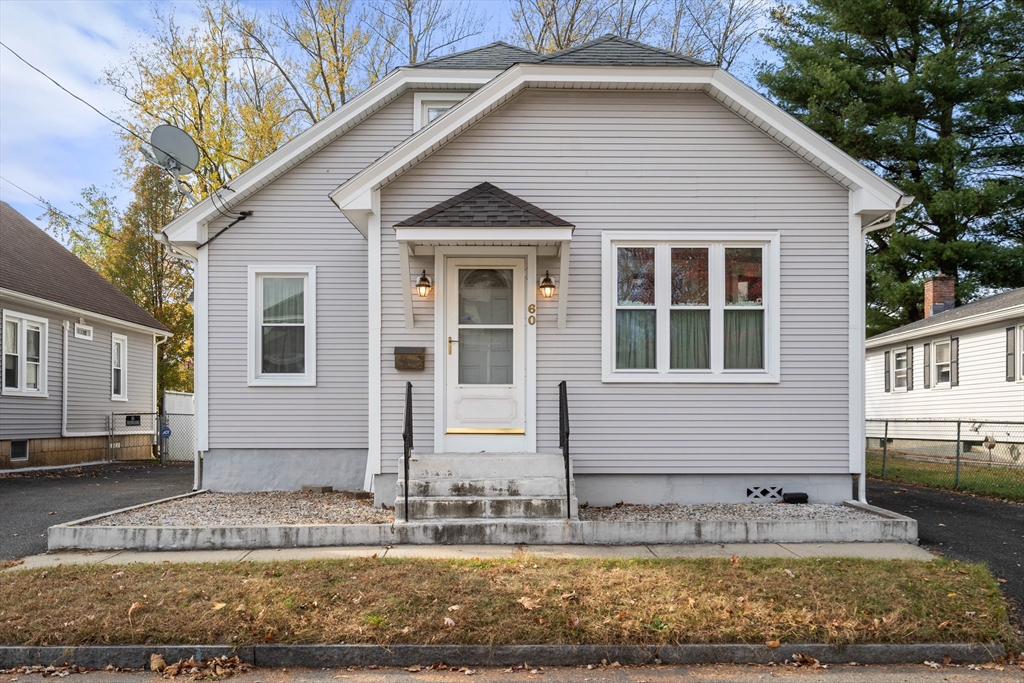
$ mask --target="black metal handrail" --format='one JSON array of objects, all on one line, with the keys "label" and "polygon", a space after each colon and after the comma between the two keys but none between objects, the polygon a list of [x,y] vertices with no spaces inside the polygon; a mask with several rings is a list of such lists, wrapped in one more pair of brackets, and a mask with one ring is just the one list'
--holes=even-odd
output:
[{"label": "black metal handrail", "polygon": [[567,386],[566,381],[562,380],[558,385],[559,393],[559,446],[562,451],[565,467],[566,484],[567,506],[566,510],[567,514],[567,519],[571,519],[571,503],[569,437],[570,433],[569,420],[567,401]]},{"label": "black metal handrail", "polygon": [[412,386],[411,382],[406,382],[405,408],[402,434],[404,449],[404,518],[407,523],[409,520],[409,462],[413,445],[412,391]]}]

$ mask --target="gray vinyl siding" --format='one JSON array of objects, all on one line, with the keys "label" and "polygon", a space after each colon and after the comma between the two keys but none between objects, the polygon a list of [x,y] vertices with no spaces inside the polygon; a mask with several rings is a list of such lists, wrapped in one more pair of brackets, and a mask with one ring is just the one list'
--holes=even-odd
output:
[{"label": "gray vinyl siding", "polygon": [[[153,382],[153,335],[86,319],[87,323],[93,327],[93,340],[75,339],[72,328],[69,332],[68,428],[70,432],[104,432],[107,428],[107,419],[111,413],[152,413],[155,393]],[[111,399],[112,349],[112,337],[115,333],[127,336],[127,401]],[[148,421],[142,423],[148,426]]]},{"label": "gray vinyl siding", "polygon": [[[1019,325],[1024,321],[1016,319],[939,334],[926,335],[866,350],[866,418],[871,419],[904,419],[1003,420],[1024,422],[1024,381],[1006,382],[1006,328]],[[925,366],[923,344],[929,342],[934,354],[934,342],[959,337],[959,384],[955,387],[924,387]],[[909,347],[913,347],[914,361],[914,390],[884,392],[884,352]]]},{"label": "gray vinyl siding", "polygon": [[[28,438],[57,438],[61,436],[61,419],[63,344],[63,321],[67,320],[73,324],[68,334],[69,375],[68,380],[68,431],[106,433],[108,416],[113,412],[147,413],[153,411],[153,334],[120,327],[83,316],[86,324],[93,327],[93,339],[89,341],[74,338],[73,323],[78,322],[78,315],[49,311],[42,307],[4,301],[3,309],[48,318],[47,379],[47,398],[0,395],[0,440]],[[128,401],[111,401],[111,336],[114,332],[127,336],[127,377]]]},{"label": "gray vinyl siding", "polygon": [[[237,208],[254,212],[253,216],[225,233],[209,247],[209,448],[367,448],[368,439],[368,286],[377,286],[367,282],[367,242],[328,198],[329,192],[412,134],[413,95],[408,92],[294,168]],[[260,265],[316,265],[317,381],[315,387],[247,387],[247,268]],[[228,223],[221,220],[210,227],[211,235]]]},{"label": "gray vinyl siding", "polygon": [[0,440],[39,438],[56,438],[61,436],[61,402],[62,360],[61,352],[62,319],[40,307],[25,305],[20,302],[4,298],[0,303],[0,310],[42,317],[48,319],[46,365],[47,397],[11,395],[0,395]]},{"label": "gray vinyl siding", "polygon": [[[414,382],[416,449],[431,450],[433,434],[433,299],[416,301],[416,328],[404,329],[399,268],[393,224],[486,180],[576,225],[571,250],[567,330],[557,331],[556,299],[539,302],[537,329],[538,451],[557,449],[557,382],[567,380],[576,473],[849,473],[848,271],[848,191],[708,97],[699,93],[531,91],[521,94],[382,189],[383,313],[382,472],[396,472],[401,448],[402,393],[406,379]],[[781,234],[781,384],[602,384],[601,379],[601,231],[628,230],[777,231]],[[427,346],[427,372],[395,372],[391,353],[395,346]],[[561,284],[557,258],[541,258],[537,268]],[[433,258],[413,259],[412,270],[433,275]]]}]

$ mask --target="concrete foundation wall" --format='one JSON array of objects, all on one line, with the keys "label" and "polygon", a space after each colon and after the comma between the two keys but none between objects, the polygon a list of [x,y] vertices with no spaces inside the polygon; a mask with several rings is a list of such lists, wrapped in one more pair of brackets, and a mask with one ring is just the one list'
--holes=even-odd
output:
[{"label": "concrete foundation wall", "polygon": [[11,460],[11,440],[0,441],[0,471],[16,469],[70,465],[107,460],[107,436],[91,437],[29,439],[27,460]]},{"label": "concrete foundation wall", "polygon": [[[682,504],[772,502],[771,500],[753,500],[747,497],[747,489],[757,487],[781,487],[783,492],[803,492],[808,494],[810,503],[838,504],[856,497],[850,475],[798,474],[768,475],[610,475],[574,474],[576,497],[581,505],[610,506],[620,502],[639,504],[677,503]],[[382,504],[395,505],[397,474],[382,474],[374,476],[374,504],[378,507]]]},{"label": "concrete foundation wall", "polygon": [[[326,485],[338,490],[362,489],[367,456],[367,449],[212,449],[203,456],[203,488],[213,491],[230,492],[274,491],[300,490],[303,485]],[[392,484],[392,499],[394,496],[394,484]]]}]

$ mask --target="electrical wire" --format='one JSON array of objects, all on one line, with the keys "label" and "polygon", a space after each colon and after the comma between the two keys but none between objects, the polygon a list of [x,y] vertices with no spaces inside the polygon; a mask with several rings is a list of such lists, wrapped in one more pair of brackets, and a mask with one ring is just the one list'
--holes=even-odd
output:
[{"label": "electrical wire", "polygon": [[[65,93],[87,106],[102,117],[120,128],[133,137],[168,156],[173,158],[173,155],[155,145],[142,137],[119,121],[111,117],[89,102],[71,91],[39,68],[28,61],[6,44],[0,41],[0,45],[7,50],[24,64],[41,75]],[[197,169],[193,169],[194,173],[211,185],[213,184],[209,178]],[[225,214],[216,204],[215,200],[211,200],[219,212],[225,217],[233,218],[240,214]],[[235,192],[225,182],[220,188]],[[216,197],[218,191],[214,190],[209,196]]]},{"label": "electrical wire", "polygon": [[0,179],[17,189],[34,200],[37,205],[62,217],[67,220],[71,221],[86,229],[93,231],[107,238],[122,244],[137,257],[143,257],[148,256],[145,252],[134,245],[107,232],[88,224],[77,218],[59,209],[46,200],[30,192],[7,178],[0,175]]}]

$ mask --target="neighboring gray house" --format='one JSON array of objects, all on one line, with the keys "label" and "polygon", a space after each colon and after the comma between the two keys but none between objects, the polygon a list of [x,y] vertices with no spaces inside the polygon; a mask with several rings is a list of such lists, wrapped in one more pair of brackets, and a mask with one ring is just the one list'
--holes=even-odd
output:
[{"label": "neighboring gray house", "polygon": [[[925,318],[868,339],[866,345],[866,417],[870,420],[958,420],[974,423],[1007,421],[1024,423],[1024,287],[991,296],[954,308],[953,283],[949,277],[939,276],[925,282]],[[889,438],[940,438],[927,425],[891,424]],[[964,438],[979,442],[984,433],[970,433],[971,424],[964,428]],[[872,424],[869,437],[882,437],[882,424]],[[943,439],[950,440],[955,432],[945,425]],[[1015,430],[1017,440],[1024,444],[1024,427]]]},{"label": "neighboring gray house", "polygon": [[[592,504],[764,500],[784,489],[808,492],[814,502],[850,499],[853,479],[863,471],[864,232],[887,225],[912,200],[723,70],[679,55],[608,35],[570,50],[544,56],[499,43],[397,70],[242,175],[213,203],[209,198],[167,226],[163,236],[175,250],[196,259],[196,368],[197,446],[204,456],[204,486],[217,490],[293,489],[307,483],[374,490],[378,502],[392,502],[401,488],[406,381],[413,383],[414,497],[434,516],[562,514],[557,506],[526,507],[566,493],[555,482],[560,466],[558,383],[567,381],[573,477],[577,498]],[[253,212],[239,223],[225,212]]]},{"label": "neighboring gray house", "polygon": [[[170,336],[168,329],[46,233],[7,204],[0,202],[0,305],[2,320],[0,345],[3,355],[3,375],[0,390],[0,470],[30,467],[67,465],[105,460],[108,454],[108,421],[112,413],[153,413],[156,409],[156,345]],[[128,433],[119,440],[118,459],[152,458],[152,421],[146,420],[142,428],[121,430]]]}]

